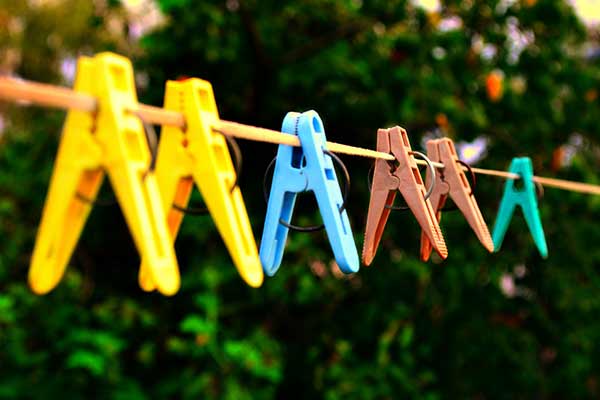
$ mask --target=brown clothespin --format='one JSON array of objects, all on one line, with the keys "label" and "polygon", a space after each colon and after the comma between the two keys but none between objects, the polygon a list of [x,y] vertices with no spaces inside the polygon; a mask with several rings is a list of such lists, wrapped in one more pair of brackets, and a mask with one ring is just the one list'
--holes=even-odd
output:
[{"label": "brown clothespin", "polygon": [[362,259],[365,265],[370,265],[376,253],[386,223],[393,206],[396,192],[400,191],[406,202],[408,207],[413,213],[423,230],[442,258],[446,258],[448,253],[443,236],[431,204],[427,198],[427,193],[413,155],[417,154],[425,158],[434,176],[435,170],[427,157],[417,152],[412,151],[406,131],[397,126],[389,129],[379,129],[377,136],[377,151],[391,154],[396,158],[397,166],[383,159],[376,159],[370,197]]},{"label": "brown clothespin", "polygon": [[[466,165],[459,160],[452,140],[448,138],[427,141],[427,155],[431,161],[443,163],[444,167],[434,178],[436,182],[430,198],[433,208],[436,212],[437,220],[440,221],[442,209],[448,197],[452,199],[457,208],[461,211],[483,245],[488,251],[492,252],[494,248],[493,242],[486,224],[472,192],[471,187],[461,165]],[[421,236],[421,259],[427,262],[432,250],[432,246],[428,236],[424,230]],[[430,183],[432,176],[428,172],[425,182]]]}]

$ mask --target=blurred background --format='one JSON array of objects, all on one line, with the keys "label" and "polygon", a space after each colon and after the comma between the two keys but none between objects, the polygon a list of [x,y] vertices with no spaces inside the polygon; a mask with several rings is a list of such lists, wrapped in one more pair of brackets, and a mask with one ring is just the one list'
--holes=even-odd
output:
[{"label": "blurred background", "polygon": [[[540,259],[520,212],[515,215],[500,253],[488,255],[459,213],[445,213],[442,224],[450,254],[447,261],[423,263],[418,260],[420,230],[411,213],[392,213],[374,265],[347,277],[335,266],[325,233],[290,235],[281,269],[259,289],[250,289],[239,277],[210,217],[186,217],[176,245],[184,286],[174,298],[144,293],[137,285],[139,259],[118,206],[94,208],[61,285],[45,297],[34,296],[26,286],[27,269],[66,112],[0,103],[0,398],[215,399],[396,399],[600,398],[600,306],[600,198],[548,188],[540,206],[550,253],[548,260]],[[0,73],[61,85],[72,85],[77,57],[109,50],[132,58],[140,101],[161,106],[165,80],[197,76],[212,82],[221,118],[277,129],[288,111],[318,110],[330,140],[374,149],[377,128],[401,125],[407,129],[414,149],[422,149],[426,139],[447,136],[454,138],[462,159],[479,167],[506,169],[513,156],[530,155],[536,174],[599,184],[600,144],[600,1],[489,0],[485,1],[306,0],[301,2],[244,0],[208,1],[178,0],[0,0]],[[258,243],[266,207],[262,197],[262,175],[277,146],[241,141],[245,165],[240,183]],[[359,251],[367,213],[369,160],[343,157],[353,178],[348,208]],[[488,225],[492,228],[504,181],[480,175],[476,195]],[[314,197],[302,196],[294,220],[302,225],[320,221]],[[105,182],[100,196],[111,196],[111,186]],[[202,202],[197,192],[191,201]]]}]

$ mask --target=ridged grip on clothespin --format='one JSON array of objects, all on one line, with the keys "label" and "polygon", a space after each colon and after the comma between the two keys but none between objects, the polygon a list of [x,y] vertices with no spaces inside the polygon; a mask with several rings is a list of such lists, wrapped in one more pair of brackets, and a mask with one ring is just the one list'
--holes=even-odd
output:
[{"label": "ridged grip on clothespin", "polygon": [[403,128],[397,126],[389,129],[379,129],[377,136],[377,151],[392,154],[399,165],[392,167],[387,160],[376,159],[368,212],[362,258],[364,265],[371,264],[378,248],[390,211],[389,207],[393,205],[397,190],[401,193],[404,199],[428,238],[442,258],[446,258],[448,253],[443,236],[431,204],[425,197],[426,191],[416,163],[413,156],[407,133]]},{"label": "ridged grip on clothespin", "polygon": [[499,251],[516,207],[518,206],[522,209],[525,219],[535,243],[542,257],[546,258],[548,255],[548,251],[538,206],[535,187],[533,180],[533,169],[531,159],[527,157],[513,159],[510,165],[509,172],[520,175],[520,179],[517,180],[509,179],[505,182],[504,191],[500,204],[498,213],[492,234],[495,251]]},{"label": "ridged grip on clothespin", "polygon": [[[176,238],[184,213],[172,206],[187,207],[192,187],[195,182],[241,276],[252,287],[259,287],[263,281],[263,272],[250,223],[240,189],[236,185],[236,174],[226,142],[222,134],[215,132],[212,127],[220,120],[211,84],[206,81],[194,78],[183,81],[171,81],[167,83],[164,109],[182,112],[186,122],[185,129],[172,126],[165,126],[161,133],[156,166],[157,181],[161,192],[163,209],[166,215],[172,241]],[[155,285],[147,274],[146,264],[142,263],[139,280],[143,290],[153,290]]]},{"label": "ridged grip on clothespin", "polygon": [[94,199],[106,171],[140,255],[147,260],[153,281],[160,282],[158,289],[165,294],[174,294],[180,286],[178,267],[173,248],[170,242],[154,173],[148,171],[151,156],[140,119],[128,111],[137,109],[137,103],[132,66],[126,58],[108,53],[103,53],[91,58],[81,57],[78,62],[78,70],[75,85],[76,90],[93,96],[98,99],[98,110],[95,114],[76,111],[69,111],[65,125],[33,253],[29,276],[30,287],[39,295],[50,291],[61,279],[91,209],[91,203],[81,198]]},{"label": "ridged grip on clothespin", "polygon": [[282,133],[298,135],[302,147],[295,147],[280,145],[278,149],[259,254],[265,273],[270,276],[274,275],[278,269],[282,259],[289,228],[279,222],[290,223],[297,195],[297,193],[305,191],[313,191],[323,220],[329,241],[337,263],[341,270],[346,273],[356,272],[359,267],[359,260],[346,209],[340,212],[343,203],[343,199],[331,157],[323,152],[326,150],[326,138],[322,122],[315,110],[302,113],[288,113],[283,121]]},{"label": "ridged grip on clothespin", "polygon": [[[436,181],[430,199],[432,206],[435,211],[438,223],[441,219],[442,209],[448,197],[452,199],[456,207],[460,210],[480,241],[487,250],[493,252],[494,246],[488,228],[479,208],[467,178],[461,166],[452,140],[448,138],[434,139],[427,142],[427,155],[432,162],[444,163],[444,168],[436,174]],[[421,243],[421,258],[424,262],[429,259],[432,249],[431,243],[426,235],[422,232]],[[426,185],[430,184],[432,178],[429,171],[426,177]]]}]

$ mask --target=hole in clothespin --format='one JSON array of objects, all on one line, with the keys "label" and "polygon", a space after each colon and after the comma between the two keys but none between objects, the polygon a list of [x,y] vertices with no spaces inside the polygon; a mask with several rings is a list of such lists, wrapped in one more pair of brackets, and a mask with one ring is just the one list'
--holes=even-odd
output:
[{"label": "hole in clothespin", "polygon": [[404,146],[410,149],[410,144],[407,133],[404,131],[402,131],[401,134],[402,139]]},{"label": "hole in clothespin", "polygon": [[522,176],[519,176],[519,178],[513,180],[513,186],[516,191],[523,191],[525,188],[525,184],[523,179]]},{"label": "hole in clothespin", "polygon": [[[392,160],[388,160],[386,161],[388,164],[390,168],[390,173],[392,173],[393,174],[398,168],[400,164],[398,160],[396,159]],[[394,154],[388,153],[391,155],[393,155]]]},{"label": "hole in clothespin", "polygon": [[304,156],[304,154],[301,147],[294,147],[292,151],[292,159],[291,163],[293,168],[298,168],[296,169],[304,168],[306,165],[306,160]]},{"label": "hole in clothespin", "polygon": [[[520,175],[519,178],[513,180],[513,186],[515,191],[517,191],[521,192],[525,190],[525,184],[524,180]],[[538,182],[534,182],[535,187],[536,191],[536,196],[538,200],[538,201],[542,199],[544,195],[544,190],[543,185],[542,185]]]},{"label": "hole in clothespin", "polygon": [[325,174],[327,179],[330,180],[334,180],[335,178],[335,176],[333,170],[329,168],[325,168]]},{"label": "hole in clothespin", "polygon": [[317,117],[313,117],[312,121],[314,130],[318,133],[322,133],[323,132],[323,128],[318,118]]}]

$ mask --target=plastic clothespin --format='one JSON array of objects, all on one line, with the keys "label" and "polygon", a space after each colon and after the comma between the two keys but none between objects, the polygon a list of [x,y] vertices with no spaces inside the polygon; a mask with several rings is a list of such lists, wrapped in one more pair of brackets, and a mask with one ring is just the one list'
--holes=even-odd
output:
[{"label": "plastic clothespin", "polygon": [[293,147],[285,145],[279,145],[262,237],[259,254],[265,273],[270,276],[274,276],[280,265],[289,229],[285,224],[289,225],[293,212],[297,193],[305,191],[313,191],[315,195],[324,224],[337,264],[344,273],[358,272],[359,266],[359,259],[346,209],[341,210],[344,201],[331,158],[326,152],[326,137],[321,119],[314,110],[301,113],[289,112],[282,123],[282,133],[298,135],[302,147]]},{"label": "plastic clothespin", "polygon": [[[163,201],[162,203],[172,240],[176,238],[184,213],[181,208],[187,206],[192,188],[195,182],[242,278],[252,287],[261,286],[264,276],[252,230],[233,166],[228,147],[223,135],[214,131],[212,127],[219,119],[212,87],[209,82],[198,79],[188,79],[184,81],[167,81],[164,109],[179,111],[184,114],[186,125],[185,129],[172,126],[164,126],[161,134],[156,165],[156,174]],[[139,277],[140,286],[147,291],[153,290],[155,285],[143,259]]]},{"label": "plastic clothespin", "polygon": [[426,197],[426,191],[416,163],[414,159],[407,133],[403,128],[397,126],[389,129],[379,129],[377,136],[377,151],[391,154],[396,158],[397,166],[393,166],[386,160],[376,159],[368,212],[363,250],[362,258],[364,265],[370,265],[376,253],[397,192],[399,190],[424,232],[442,258],[446,258],[448,253],[443,236],[431,204]]},{"label": "plastic clothespin", "polygon": [[92,95],[98,99],[97,114],[72,110],[68,112],[33,253],[29,275],[29,283],[34,293],[43,294],[56,287],[62,276],[84,226],[106,171],[137,248],[142,258],[147,260],[149,272],[161,292],[168,295],[174,294],[180,286],[180,278],[176,257],[169,237],[155,175],[150,169],[151,155],[140,119],[130,111],[138,108],[135,90],[133,70],[129,59],[109,53],[102,53],[92,58],[84,57],[79,58],[75,90]]},{"label": "plastic clothespin", "polygon": [[505,184],[503,196],[501,200],[498,213],[492,234],[495,251],[499,251],[511,219],[515,210],[516,206],[520,206],[535,243],[542,257],[545,258],[548,256],[548,251],[543,228],[539,212],[536,194],[535,185],[533,181],[533,171],[531,159],[527,157],[513,159],[509,168],[509,172],[517,174],[521,177],[517,180],[507,179]]},{"label": "plastic clothespin", "polygon": [[[460,210],[480,241],[487,250],[493,252],[494,246],[488,228],[482,215],[469,183],[458,158],[453,141],[447,137],[440,139],[427,141],[427,156],[433,162],[439,162],[444,164],[443,170],[439,170],[435,177],[436,182],[430,198],[431,204],[436,213],[438,223],[441,219],[442,209],[448,197],[452,199],[456,207]],[[432,249],[431,243],[426,234],[422,232],[421,239],[421,258],[424,262],[429,259]],[[432,178],[429,172],[426,177],[426,183],[428,186]]]}]

